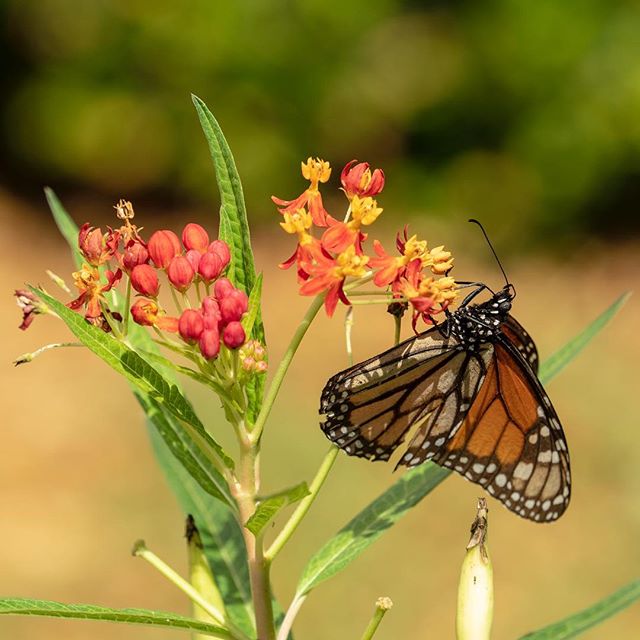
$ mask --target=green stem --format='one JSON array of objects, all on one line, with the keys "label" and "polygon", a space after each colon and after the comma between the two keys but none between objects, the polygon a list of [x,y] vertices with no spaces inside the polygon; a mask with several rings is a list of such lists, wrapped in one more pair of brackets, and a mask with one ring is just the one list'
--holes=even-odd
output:
[{"label": "green stem", "polygon": [[361,638],[361,640],[371,640],[376,632],[386,612],[392,607],[392,603],[390,599],[382,596],[376,603],[376,609],[372,618],[364,633]]},{"label": "green stem", "polygon": [[345,318],[345,341],[348,361],[349,365],[353,365],[352,335],[353,326],[354,324],[354,310],[352,306],[348,306]]},{"label": "green stem", "polygon": [[176,290],[171,286],[169,287],[175,305],[177,309],[179,314],[181,314],[184,309],[183,308],[182,304],[178,298]]},{"label": "green stem", "polygon": [[16,366],[26,363],[31,362],[34,358],[51,349],[67,347],[84,347],[84,344],[75,342],[64,342],[60,343],[51,343],[40,348],[33,352],[27,353],[20,356],[12,363]]},{"label": "green stem", "polygon": [[311,323],[321,307],[325,296],[319,295],[312,302],[303,319],[296,330],[288,347],[280,363],[269,388],[251,434],[250,437],[253,442],[259,441],[267,419],[270,413],[291,362],[299,346]]},{"label": "green stem", "polygon": [[122,308],[124,318],[123,335],[124,339],[128,335],[129,323],[131,313],[130,311],[131,289],[132,291],[131,279],[127,277],[127,284],[125,298],[125,302]]},{"label": "green stem", "polygon": [[224,628],[228,628],[231,633],[233,638],[240,640],[248,640],[247,636],[229,622],[224,620],[224,615],[214,606],[209,602],[188,582],[150,550],[146,548],[144,541],[138,541],[134,546],[133,555],[142,558],[148,562],[177,587],[195,603],[199,605],[218,625]]},{"label": "green stem", "polygon": [[332,445],[322,462],[320,467],[309,488],[309,494],[302,499],[288,521],[265,553],[265,561],[270,562],[274,559],[291,537],[309,510],[316,498],[328,475],[336,459],[339,449],[337,446]]},{"label": "green stem", "polygon": [[402,320],[399,316],[394,316],[395,325],[394,340],[394,345],[398,345],[400,341],[401,336],[401,332]]},{"label": "green stem", "polygon": [[277,640],[287,640],[289,636],[293,623],[302,605],[307,598],[307,594],[302,595],[296,595],[293,600],[287,611],[277,635]]},{"label": "green stem", "polygon": [[256,629],[259,640],[275,640],[275,632],[269,571],[270,566],[264,557],[263,537],[259,535],[255,536],[244,525],[255,511],[256,497],[259,487],[259,474],[258,467],[259,443],[254,443],[248,437],[240,440],[240,454],[238,468],[238,481],[230,485],[238,506],[247,556],[252,597],[256,621]]}]

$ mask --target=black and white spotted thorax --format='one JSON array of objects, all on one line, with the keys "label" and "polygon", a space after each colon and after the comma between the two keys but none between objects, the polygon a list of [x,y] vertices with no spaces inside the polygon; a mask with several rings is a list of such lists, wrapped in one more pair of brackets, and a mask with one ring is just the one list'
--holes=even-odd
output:
[{"label": "black and white spotted thorax", "polygon": [[469,348],[495,339],[501,332],[501,326],[505,321],[512,307],[512,301],[515,296],[515,291],[512,286],[508,285],[501,290],[493,294],[491,298],[485,302],[478,304],[464,304],[448,316],[443,332],[459,341],[461,348]]}]

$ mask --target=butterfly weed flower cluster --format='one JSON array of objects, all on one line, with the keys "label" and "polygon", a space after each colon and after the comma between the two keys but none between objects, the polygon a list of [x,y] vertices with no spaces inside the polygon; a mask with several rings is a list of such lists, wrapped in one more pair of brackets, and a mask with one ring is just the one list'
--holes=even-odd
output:
[{"label": "butterfly weed flower cluster", "polygon": [[[453,256],[442,246],[433,246],[402,228],[393,245],[370,235],[383,210],[378,201],[385,187],[385,173],[353,159],[339,174],[345,209],[329,211],[322,198],[332,173],[328,161],[311,158],[301,164],[307,188],[292,201],[272,197],[280,213],[282,229],[297,240],[293,254],[279,266],[296,270],[300,295],[314,297],[266,385],[267,349],[261,314],[262,275],[256,274],[241,183],[227,142],[206,104],[193,97],[214,164],[221,199],[219,237],[213,239],[202,225],[190,221],[179,234],[165,228],[148,232],[136,226],[133,206],[123,199],[115,207],[118,223],[104,231],[87,223],[78,229],[52,192],[46,192],[56,223],[71,245],[76,259],[72,293],[60,277],[49,274],[68,298],[62,302],[37,286],[15,290],[24,330],[41,314],[59,317],[79,341],[52,343],[18,359],[17,363],[29,362],[42,353],[58,347],[84,346],[122,375],[135,393],[149,425],[157,454],[188,518],[189,580],[182,577],[142,542],[135,543],[134,555],[150,563],[193,602],[192,618],[138,609],[121,610],[17,599],[0,600],[0,613],[85,617],[186,629],[229,640],[288,640],[298,613],[315,588],[348,566],[358,555],[448,476],[450,468],[477,482],[519,514],[541,521],[543,513],[557,517],[566,504],[529,499],[514,484],[536,476],[532,467],[560,469],[566,450],[542,449],[542,444],[564,442],[559,422],[535,378],[538,365],[535,344],[508,312],[513,295],[511,284],[480,305],[469,305],[469,295],[452,311],[463,284],[452,279]],[[332,443],[310,480],[270,493],[264,492],[260,461],[265,428],[292,361],[309,328],[322,308],[332,317],[338,305],[385,304],[395,316],[396,339],[403,311],[410,310],[414,331],[421,322],[428,325],[423,333],[331,378],[321,396],[322,428]],[[341,451],[373,459],[387,459],[416,415],[421,421],[403,462],[413,467],[311,557],[281,617],[271,585],[271,569],[314,503]],[[527,428],[530,457],[509,469],[483,459],[491,438],[482,436],[469,458],[465,428],[454,430],[474,413],[470,405],[485,376],[491,382],[482,396],[483,408],[504,391],[488,369],[515,363],[514,371],[525,372],[537,404],[516,406],[515,419],[537,417]],[[238,443],[235,453],[229,454],[216,439],[223,423],[207,424],[183,393],[180,375],[208,386],[217,396]],[[371,639],[390,604],[388,598],[380,598],[362,639]],[[471,611],[489,625],[490,607],[462,596],[460,610]],[[464,342],[463,320],[489,331],[476,343]],[[443,418],[436,434],[418,433],[434,416]],[[343,637],[327,616],[326,637]],[[459,391],[455,367],[467,372]],[[576,343],[562,353],[565,360],[579,349]],[[490,425],[484,436],[503,433]],[[383,395],[377,383],[388,384]],[[431,458],[439,465],[420,464]]]},{"label": "butterfly weed flower cluster", "polygon": [[324,294],[324,305],[328,315],[332,317],[339,302],[351,307],[352,303],[347,293],[347,287],[353,288],[370,281],[381,290],[382,303],[411,305],[414,329],[419,318],[429,324],[457,298],[458,292],[455,280],[447,275],[453,266],[453,256],[440,245],[429,250],[426,242],[415,235],[409,236],[407,228],[397,235],[396,244],[397,254],[388,254],[379,240],[373,239],[373,255],[368,255],[365,246],[369,234],[365,230],[375,223],[383,211],[375,198],[384,190],[385,176],[381,169],[371,170],[368,163],[353,160],[344,167],[340,175],[341,189],[347,201],[345,213],[337,218],[331,215],[325,208],[319,186],[328,182],[332,171],[329,163],[318,158],[309,158],[302,166],[302,175],[311,185],[293,201],[272,197],[283,217],[280,225],[286,233],[297,236],[297,246],[291,257],[281,264],[281,268],[287,269],[295,265],[301,294],[309,296]]}]

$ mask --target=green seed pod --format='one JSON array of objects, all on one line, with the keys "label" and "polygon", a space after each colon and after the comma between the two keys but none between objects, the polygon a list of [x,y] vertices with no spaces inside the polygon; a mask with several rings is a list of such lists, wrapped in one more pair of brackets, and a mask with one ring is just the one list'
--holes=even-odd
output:
[{"label": "green seed pod", "polygon": [[[189,576],[191,584],[201,595],[207,601],[224,614],[224,604],[216,584],[209,564],[204,552],[201,538],[193,517],[189,515],[186,521],[185,536],[188,544]],[[196,619],[212,623],[212,619],[199,605],[193,604],[193,614]]]},{"label": "green seed pod", "polygon": [[471,528],[471,537],[467,546],[467,551],[462,565],[459,585],[456,624],[456,634],[457,640],[489,640],[493,617],[494,596],[493,589],[493,571],[486,544],[487,532],[487,515],[488,511],[485,498],[478,499],[477,514]]}]

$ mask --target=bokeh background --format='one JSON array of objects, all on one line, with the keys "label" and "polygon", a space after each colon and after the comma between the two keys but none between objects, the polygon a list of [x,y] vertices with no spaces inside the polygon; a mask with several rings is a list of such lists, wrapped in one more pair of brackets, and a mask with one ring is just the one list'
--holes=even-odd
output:
[{"label": "bokeh background", "polygon": [[[444,243],[456,253],[456,273],[500,285],[499,275],[479,234],[464,222],[471,214],[485,223],[518,290],[517,315],[534,336],[544,357],[563,344],[623,291],[638,288],[640,216],[640,5],[632,0],[403,2],[396,0],[275,2],[6,0],[0,4],[0,130],[0,233],[3,431],[0,453],[0,594],[189,612],[182,596],[128,552],[134,540],[143,536],[151,548],[183,572],[186,564],[180,511],[151,455],[140,414],[123,381],[83,350],[56,351],[16,370],[9,364],[17,355],[68,335],[58,322],[41,318],[23,335],[10,291],[26,282],[46,282],[45,268],[68,277],[72,264],[48,214],[41,188],[52,185],[78,222],[109,223],[113,204],[122,196],[134,200],[140,225],[178,229],[191,218],[215,230],[217,202],[210,160],[188,93],[195,92],[208,102],[231,143],[242,176],[255,239],[258,266],[265,274],[265,320],[272,361],[277,360],[308,302],[297,297],[294,277],[275,266],[293,249],[279,229],[270,194],[291,198],[302,190],[299,160],[318,154],[338,167],[355,157],[384,168],[388,175],[378,236],[390,244],[395,230],[407,222],[434,245]],[[636,576],[640,560],[638,407],[639,303],[633,296],[618,318],[549,388],[567,432],[573,459],[574,498],[570,510],[556,525],[528,524],[491,501],[490,542],[496,578],[495,638],[512,638],[588,605]],[[339,576],[313,593],[298,619],[298,639],[358,638],[379,595],[388,595],[397,603],[379,631],[379,638],[453,638],[456,583],[478,490],[458,477],[450,479]],[[317,401],[325,379],[345,364],[341,318],[318,320],[299,354],[268,428],[264,459],[265,491],[311,476],[328,446],[317,427]],[[349,518],[394,481],[390,468],[341,457],[313,511],[274,569],[276,591],[285,604],[308,557]],[[1,618],[2,638],[177,638],[181,633],[92,623]],[[366,357],[390,344],[393,327],[383,311],[356,313],[355,357]],[[637,607],[583,637],[635,638],[640,624]],[[227,438],[213,399],[192,388],[192,395],[223,441]]]}]

